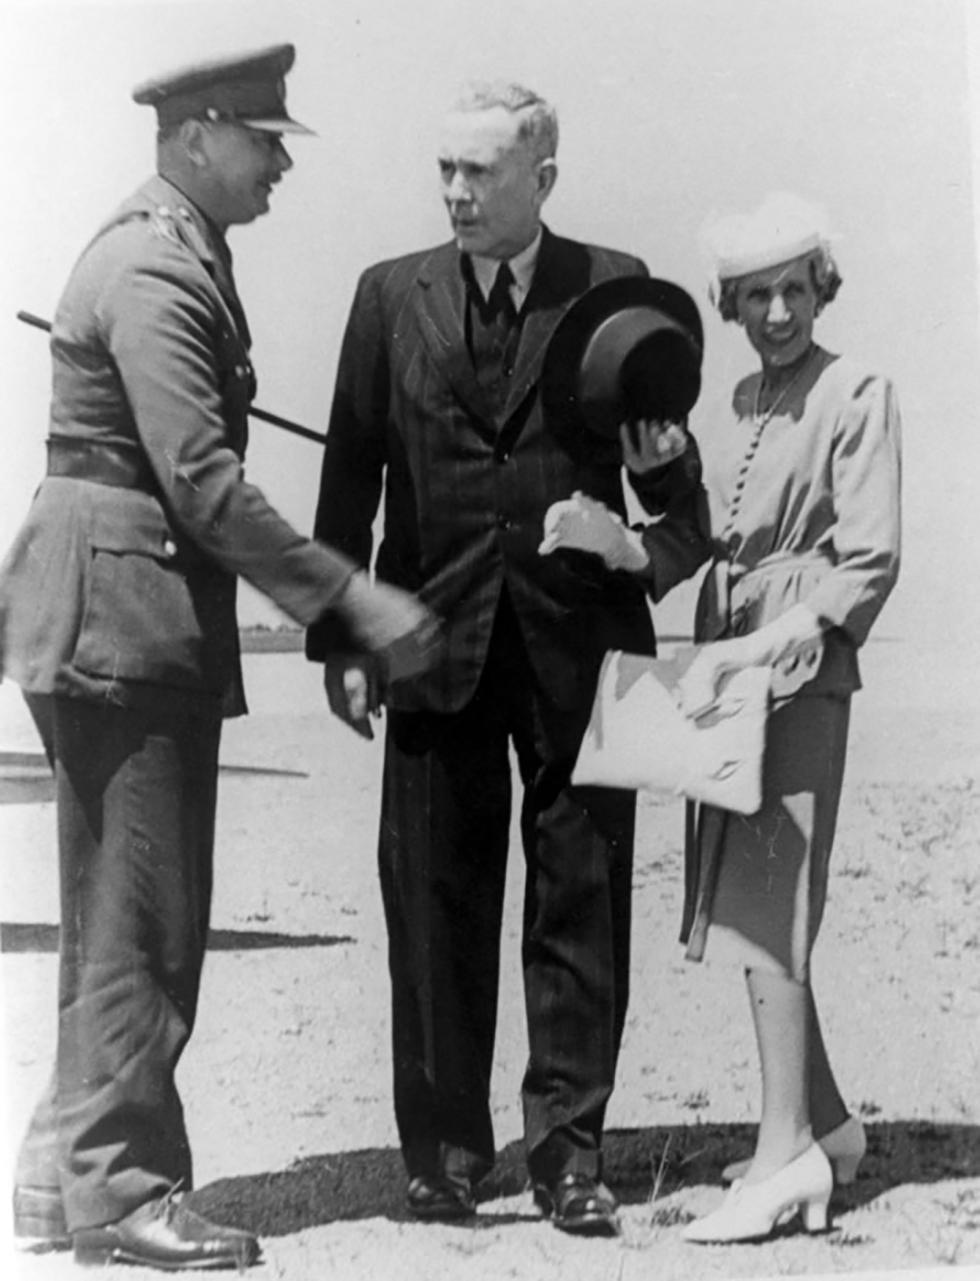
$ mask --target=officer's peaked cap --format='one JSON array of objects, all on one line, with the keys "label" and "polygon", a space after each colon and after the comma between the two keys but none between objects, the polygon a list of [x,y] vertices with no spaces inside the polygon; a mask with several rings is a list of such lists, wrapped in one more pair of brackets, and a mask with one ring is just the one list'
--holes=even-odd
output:
[{"label": "officer's peaked cap", "polygon": [[281,44],[259,50],[186,66],[143,82],[133,90],[132,97],[137,104],[154,106],[161,127],[171,126],[190,118],[234,121],[259,130],[308,134],[314,132],[291,118],[286,109],[285,76],[294,64],[295,50],[293,44]]}]

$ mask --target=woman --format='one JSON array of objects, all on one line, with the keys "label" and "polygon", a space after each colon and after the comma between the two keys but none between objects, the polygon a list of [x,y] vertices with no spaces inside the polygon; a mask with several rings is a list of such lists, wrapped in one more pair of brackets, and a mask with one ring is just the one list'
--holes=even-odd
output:
[{"label": "woman", "polygon": [[[891,383],[814,343],[814,322],[841,284],[818,211],[791,196],[770,197],[754,215],[718,222],[709,234],[717,273],[712,297],[723,319],[741,324],[762,365],[734,388],[730,421],[703,451],[712,560],[698,604],[694,636],[705,645],[681,682],[684,711],[695,716],[709,706],[728,673],[750,664],[773,667],[761,810],[750,818],[702,805],[690,835],[683,937],[689,958],[700,960],[708,945],[735,956],[745,970],[762,1074],[762,1116],[752,1158],[724,1171],[736,1181],[719,1208],[683,1230],[690,1242],[731,1241],[763,1238],[799,1206],[808,1231],[824,1228],[833,1179],[850,1182],[865,1151],[863,1126],[846,1109],[829,1063],[810,985],[809,960],[822,916],[844,765],[850,695],[860,687],[857,654],[896,580],[899,560],[899,413]],[[550,546],[586,546],[581,532],[603,524],[595,503],[578,497],[550,518]],[[655,573],[657,533],[651,526],[641,534]]]}]

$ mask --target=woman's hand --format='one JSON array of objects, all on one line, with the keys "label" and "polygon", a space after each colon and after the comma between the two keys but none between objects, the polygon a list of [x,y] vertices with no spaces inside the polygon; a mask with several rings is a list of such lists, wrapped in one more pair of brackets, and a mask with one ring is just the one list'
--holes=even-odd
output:
[{"label": "woman's hand", "polygon": [[650,419],[620,424],[620,436],[624,463],[632,473],[641,474],[665,466],[685,453],[688,443],[686,422],[659,421]]},{"label": "woman's hand", "polygon": [[788,695],[816,674],[822,651],[822,627],[817,617],[805,604],[799,603],[770,623],[744,636],[716,642],[704,646],[678,683],[682,712],[693,719],[709,709],[716,700],[724,677],[735,670],[751,666],[771,666],[780,670],[782,692]]},{"label": "woman's hand", "polygon": [[690,719],[696,719],[712,709],[717,702],[725,676],[752,664],[748,660],[750,655],[742,643],[748,637],[715,642],[702,647],[678,683],[677,689],[682,713]]},{"label": "woman's hand", "polygon": [[599,556],[609,568],[636,572],[648,566],[649,559],[640,534],[626,526],[620,517],[600,502],[576,490],[571,499],[553,503],[545,515],[543,539],[538,548],[539,554],[545,555],[562,548],[590,552]]}]

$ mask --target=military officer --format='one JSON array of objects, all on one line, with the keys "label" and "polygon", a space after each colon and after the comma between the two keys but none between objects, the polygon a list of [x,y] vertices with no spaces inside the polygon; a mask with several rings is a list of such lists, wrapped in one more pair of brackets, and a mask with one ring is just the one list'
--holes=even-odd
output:
[{"label": "military officer", "polygon": [[282,136],[311,132],[286,113],[284,77],[295,59],[292,45],[196,66],[140,85],[132,97],[155,108],[158,121],[157,172],[101,225],[74,267],[54,318],[51,342],[53,377],[47,473],[0,572],[0,673],[21,685],[43,737],[56,777],[62,916],[56,1065],[22,1145],[15,1177],[15,1232],[71,1247],[79,1264],[121,1261],[165,1269],[251,1264],[260,1254],[254,1234],[213,1224],[194,1212],[183,1193],[192,1188],[191,1155],[174,1073],[193,1027],[209,920],[219,735],[222,717],[244,712],[235,608],[236,576],[242,575],[302,625],[338,615],[381,660],[392,683],[425,669],[438,640],[431,615],[406,592],[369,581],[344,555],[298,534],[242,476],[248,409],[254,387],[248,326],[235,286],[225,232],[268,212],[273,189],[292,165]]}]

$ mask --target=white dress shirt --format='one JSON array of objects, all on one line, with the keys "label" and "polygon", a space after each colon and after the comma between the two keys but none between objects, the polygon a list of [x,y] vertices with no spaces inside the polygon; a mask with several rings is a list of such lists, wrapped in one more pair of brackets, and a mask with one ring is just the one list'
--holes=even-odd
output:
[{"label": "white dress shirt", "polygon": [[484,298],[488,299],[502,261],[507,261],[514,279],[510,289],[511,296],[516,312],[520,312],[530,290],[542,239],[541,227],[529,245],[509,260],[499,260],[471,254],[471,259],[474,277]]}]

